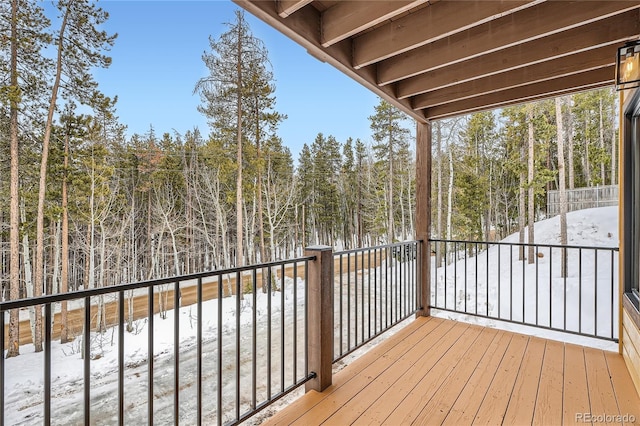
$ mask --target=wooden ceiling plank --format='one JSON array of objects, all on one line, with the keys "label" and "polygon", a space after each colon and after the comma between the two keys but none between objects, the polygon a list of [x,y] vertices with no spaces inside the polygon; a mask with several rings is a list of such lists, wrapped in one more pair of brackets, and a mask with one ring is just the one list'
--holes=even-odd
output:
[{"label": "wooden ceiling plank", "polygon": [[354,67],[359,68],[391,57],[486,22],[497,17],[520,10],[525,7],[534,5],[541,1],[521,0],[506,0],[466,1],[441,1],[384,25],[364,34],[354,38]]},{"label": "wooden ceiling plank", "polygon": [[441,68],[398,82],[397,87],[397,96],[402,99],[430,91],[451,86],[475,79],[558,58],[590,49],[617,44],[640,37],[640,25],[639,12],[634,10],[583,26],[518,45],[496,52],[455,64],[446,68]]},{"label": "wooden ceiling plank", "polygon": [[378,83],[384,85],[417,75],[437,68],[496,51],[582,25],[640,7],[640,3],[633,1],[602,1],[550,1],[520,11],[453,35],[378,63]]},{"label": "wooden ceiling plank", "polygon": [[411,117],[420,122],[426,122],[422,111],[413,111],[408,100],[399,100],[395,97],[394,88],[390,86],[380,87],[375,83],[376,76],[374,67],[367,67],[355,71],[351,66],[351,40],[346,40],[324,49],[320,43],[320,19],[319,12],[313,8],[301,8],[296,13],[286,18],[279,17],[274,1],[232,0],[238,5],[281,32],[306,49],[311,55],[320,60],[328,63],[351,78],[401,110]]},{"label": "wooden ceiling plank", "polygon": [[541,99],[545,99],[566,94],[613,85],[614,81],[615,66],[598,69],[549,81],[541,82],[526,86],[523,86],[451,103],[436,106],[425,110],[425,116],[429,119],[441,119],[479,111],[497,108]]},{"label": "wooden ceiling plank", "polygon": [[361,1],[342,1],[322,13],[322,46],[327,47],[371,27],[405,12],[428,1],[429,0],[398,0],[396,1],[375,1],[371,2]]},{"label": "wooden ceiling plank", "polygon": [[479,96],[512,88],[550,80],[594,69],[615,65],[615,49],[608,46],[563,57],[556,60],[543,62],[527,67],[520,68],[503,73],[474,80],[419,95],[411,99],[414,109],[422,109]]},{"label": "wooden ceiling plank", "polygon": [[289,16],[308,4],[314,0],[276,0],[278,15],[283,18],[285,18]]}]

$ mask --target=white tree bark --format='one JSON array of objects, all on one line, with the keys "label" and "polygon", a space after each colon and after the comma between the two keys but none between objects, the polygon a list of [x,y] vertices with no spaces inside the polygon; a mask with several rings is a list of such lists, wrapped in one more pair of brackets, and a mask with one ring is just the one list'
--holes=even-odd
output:
[{"label": "white tree bark", "polygon": [[[558,97],[555,100],[557,135],[557,147],[558,169],[559,184],[558,188],[560,207],[560,245],[567,245],[567,202],[564,153],[564,142],[565,136],[564,132],[562,106],[562,98]],[[561,256],[561,277],[567,277],[567,254],[565,249],[562,249]]]},{"label": "white tree bark", "polygon": [[534,177],[535,173],[534,166],[535,155],[534,132],[534,125],[533,121],[534,117],[533,105],[529,105],[527,113],[528,117],[528,194],[528,263],[530,264],[534,263],[534,228],[535,214],[534,210],[535,206],[534,191]]}]

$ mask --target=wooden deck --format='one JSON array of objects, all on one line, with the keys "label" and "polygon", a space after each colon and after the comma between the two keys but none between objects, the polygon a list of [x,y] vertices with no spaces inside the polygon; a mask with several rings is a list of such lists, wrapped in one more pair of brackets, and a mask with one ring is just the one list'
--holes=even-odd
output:
[{"label": "wooden deck", "polygon": [[597,423],[620,424],[640,424],[640,401],[621,356],[615,353],[431,317],[418,319],[333,376],[333,385],[321,393],[311,391],[271,418],[264,424],[331,425],[370,424],[388,424],[463,425],[467,424],[506,425],[536,424],[547,425]]}]

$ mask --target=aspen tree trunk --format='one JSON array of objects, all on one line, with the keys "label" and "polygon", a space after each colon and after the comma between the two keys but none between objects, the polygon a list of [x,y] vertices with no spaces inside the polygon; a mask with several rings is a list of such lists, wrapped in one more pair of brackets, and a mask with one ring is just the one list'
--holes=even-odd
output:
[{"label": "aspen tree trunk", "polygon": [[[60,293],[68,293],[69,271],[69,240],[68,217],[68,187],[69,147],[69,136],[66,135],[64,141],[64,172],[62,184],[62,212],[61,237],[62,239],[61,244],[62,248],[61,259],[61,284]],[[61,324],[60,339],[61,343],[67,343],[69,340],[68,325],[68,314],[67,301],[61,301]]]},{"label": "aspen tree trunk", "polygon": [[612,129],[616,128],[612,127],[611,151],[611,175],[610,184],[614,186],[617,182],[617,161],[616,146],[618,142],[616,136],[616,132]]},{"label": "aspen tree trunk", "polygon": [[[453,187],[454,179],[453,156],[453,150],[450,144],[448,144],[449,158],[449,180],[448,184],[447,205],[447,220],[446,239],[452,239],[452,209]],[[448,259],[444,261],[448,263]]]},{"label": "aspen tree trunk", "polygon": [[[442,125],[440,121],[435,121],[436,134],[437,164],[436,162],[437,170],[437,204],[436,208],[437,214],[436,230],[438,238],[443,239],[442,232],[443,225],[442,214],[443,204],[442,194],[443,190],[442,185],[443,172],[442,168],[442,134],[441,127]],[[442,264],[442,255],[441,244],[436,244],[436,264],[439,268]]]},{"label": "aspen tree trunk", "polygon": [[242,128],[242,88],[243,84],[242,65],[242,42],[243,36],[241,32],[242,28],[238,24],[237,59],[236,67],[237,75],[237,113],[236,117],[237,135],[237,170],[236,193],[236,231],[237,235],[236,258],[236,267],[243,267],[243,218],[242,169],[242,139],[243,135]]},{"label": "aspen tree trunk", "polygon": [[363,247],[363,231],[362,208],[362,155],[358,155],[358,182],[357,205],[357,211],[358,243],[358,247]]},{"label": "aspen tree trunk", "polygon": [[[566,132],[567,134],[568,150],[567,155],[568,153],[568,167],[569,189],[572,190],[575,188],[574,159],[573,127],[573,114],[571,113],[571,109],[569,109],[568,119]],[[569,105],[571,105],[572,97],[570,96],[568,97]]]},{"label": "aspen tree trunk", "polygon": [[[603,154],[605,149],[604,136],[603,110],[603,104],[601,96],[599,102],[599,143],[601,151]],[[605,164],[604,161],[600,161],[600,184],[605,186],[606,182]]]},{"label": "aspen tree trunk", "polygon": [[[519,189],[518,193],[519,197],[519,205],[518,203],[519,211],[518,219],[519,225],[519,243],[524,245],[525,239],[526,213],[526,194],[525,190],[526,184],[526,176],[524,170],[525,169],[521,169],[519,182],[520,181]],[[520,245],[519,252],[519,260],[524,262],[525,258],[525,247]],[[521,162],[524,163],[525,159],[525,148],[523,143],[521,150]]]},{"label": "aspen tree trunk", "polygon": [[[10,65],[10,81],[11,91],[9,100],[10,104],[10,222],[10,236],[9,253],[10,257],[9,274],[10,287],[9,292],[9,300],[15,300],[19,299],[20,277],[20,271],[19,254],[20,250],[19,231],[20,212],[19,185],[19,163],[18,118],[20,93],[18,83],[17,57],[18,47],[18,36],[17,32],[18,8],[17,0],[11,0],[11,31],[10,48],[11,52]],[[16,308],[9,312],[9,338],[6,357],[9,358],[19,355],[19,312]]]},{"label": "aspen tree trunk", "polygon": [[[62,19],[59,35],[59,41],[57,47],[57,55],[55,76],[53,84],[43,140],[39,178],[38,201],[36,224],[36,246],[34,274],[34,297],[42,295],[44,280],[44,214],[46,190],[47,167],[49,150],[50,139],[57,100],[58,91],[60,86],[62,70],[63,50],[63,42],[69,11],[68,7]],[[42,316],[41,307],[37,307],[35,315],[35,336],[34,341],[35,351],[39,352],[43,350],[42,343]]]},{"label": "aspen tree trunk", "polygon": [[532,244],[534,243],[534,231],[535,209],[534,188],[534,157],[535,153],[534,146],[534,115],[533,106],[530,105],[527,112],[528,116],[528,245],[528,263],[530,264],[534,263],[534,248]]},{"label": "aspen tree trunk", "polygon": [[[583,161],[587,186],[591,186],[592,184],[591,171],[591,167],[589,159],[589,139],[585,137],[584,146],[584,159]],[[588,124],[585,118],[585,136],[587,133]]]},{"label": "aspen tree trunk", "polygon": [[[558,97],[555,100],[557,135],[557,148],[558,170],[559,184],[560,220],[560,245],[567,245],[567,224],[566,220],[567,210],[566,184],[565,173],[564,144],[564,132],[562,108],[562,98]],[[561,251],[561,277],[567,277],[567,253],[564,247]]]},{"label": "aspen tree trunk", "polygon": [[[256,119],[256,133],[257,167],[257,200],[259,239],[260,263],[265,263],[269,260],[266,253],[265,246],[264,224],[263,211],[262,188],[262,157],[260,136],[259,113],[256,99],[256,107],[255,111]],[[263,269],[262,280],[262,292],[267,293],[267,276]],[[270,238],[274,238],[272,234]]]},{"label": "aspen tree trunk", "polygon": [[389,134],[389,171],[388,186],[389,184],[388,193],[388,229],[387,244],[393,243],[395,231],[394,228],[394,198],[393,183],[394,171],[393,164],[394,160],[393,153],[393,141],[392,136],[393,135]]},{"label": "aspen tree trunk", "polygon": [[[34,287],[32,271],[31,252],[29,239],[29,235],[25,232],[22,237],[22,249],[23,254],[22,256],[24,272],[24,284],[26,296],[28,298],[34,297]],[[29,307],[29,316],[32,339],[35,339],[36,325],[36,311],[35,307]],[[20,211],[22,224],[26,223],[26,214],[24,205],[22,205]]]}]

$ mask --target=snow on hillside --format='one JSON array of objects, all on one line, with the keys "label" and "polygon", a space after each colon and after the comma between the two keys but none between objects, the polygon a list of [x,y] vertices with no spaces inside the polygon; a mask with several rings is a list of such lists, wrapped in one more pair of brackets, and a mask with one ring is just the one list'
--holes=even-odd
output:
[{"label": "snow on hillside", "polygon": [[[618,217],[619,211],[618,206],[611,206],[574,211],[567,213],[567,245],[607,247],[618,247],[619,243],[618,232]],[[560,244],[560,216],[555,217],[534,223],[534,235],[536,243],[547,244]],[[518,242],[518,233],[514,233],[503,240],[505,242]],[[525,243],[526,241],[527,231],[525,231]]]},{"label": "snow on hillside", "polygon": [[[534,254],[536,260],[531,264],[519,260],[519,248],[505,245],[491,245],[488,250],[482,251],[476,256],[467,255],[465,265],[464,248],[458,247],[458,261],[450,261],[446,267],[433,268],[437,282],[432,300],[436,306],[509,320],[586,333],[604,336],[613,333],[617,338],[618,268],[618,253],[609,250],[567,249],[568,272],[566,279],[560,276],[562,249],[539,247]],[[567,214],[567,244],[571,246],[613,248],[618,248],[618,207],[614,206],[575,211]],[[445,311],[436,311],[435,315],[560,340],[615,350],[616,345],[609,342],[529,327]],[[559,216],[535,223],[535,244],[560,245],[560,225]],[[518,243],[519,237],[517,233],[502,240],[508,243]]]},{"label": "snow on hillside", "polygon": [[[445,292],[445,267],[437,269],[437,301],[442,304],[446,293],[448,308],[474,308],[477,300],[479,312],[507,318],[512,311],[513,319],[533,320],[537,315],[541,324],[548,320],[550,308],[554,327],[563,319],[564,293],[568,305],[567,328],[582,326],[585,331],[593,330],[593,317],[586,308],[594,303],[595,258],[592,253],[583,253],[582,259],[585,269],[579,278],[575,267],[578,254],[570,251],[570,267],[565,289],[556,269],[550,270],[548,251],[533,265],[523,265],[516,259],[509,263],[511,248],[495,246],[468,261],[465,276],[461,260],[446,267],[446,280],[449,284]],[[5,360],[5,423],[13,425],[41,424],[43,420],[43,355],[34,353],[32,345],[25,345],[19,357]],[[286,360],[293,359],[292,342],[293,306],[297,304],[298,352],[304,352],[304,280],[296,281],[297,297],[293,295],[294,281],[286,278],[284,293],[284,313],[282,309],[282,293],[257,294],[258,336],[258,399],[265,397],[266,385],[262,381],[266,376],[266,305],[272,305],[272,343],[279,353],[279,334],[282,317],[286,324]],[[248,356],[251,352],[252,297],[246,297],[241,302],[240,317],[236,316],[236,298],[223,298],[221,305],[223,321],[221,329],[225,377],[223,381],[223,406],[234,413],[236,321],[240,319],[241,339],[241,413],[249,407],[252,369]],[[74,342],[62,345],[54,341],[52,345],[52,416],[55,424],[83,424],[83,362],[79,351],[81,338]],[[92,424],[111,424],[117,421],[118,331],[111,329],[103,334],[92,334],[91,389]],[[132,423],[146,419],[148,322],[141,320],[136,322],[136,333],[125,333],[125,423]],[[173,422],[173,326],[173,312],[168,312],[165,320],[156,315],[154,322],[154,395],[155,422]],[[196,306],[180,308],[180,421],[189,424],[195,423],[196,403]],[[618,247],[617,207],[607,207],[574,212],[568,214],[569,244],[609,247]],[[215,419],[217,380],[216,371],[218,300],[203,303],[203,412],[208,414],[203,421],[211,424]],[[536,243],[559,244],[559,219],[553,218],[535,224]],[[609,329],[611,289],[599,288],[598,328]],[[517,325],[434,310],[435,315],[520,331]],[[477,297],[467,289],[453,284],[454,272],[461,283],[465,277],[469,283],[475,279],[476,269],[479,283]],[[598,260],[598,279],[610,279],[612,271],[602,255]],[[273,356],[273,394],[280,391],[279,356]],[[545,330],[528,328],[527,333],[558,339],[558,334]],[[575,311],[581,293],[584,310],[580,319]],[[551,276],[553,301],[549,305],[548,276]],[[545,286],[534,287],[536,273]],[[516,243],[518,236],[513,234],[504,241]],[[552,252],[554,262],[559,262],[559,250]],[[298,376],[302,375],[303,365],[298,365]],[[578,278],[582,279],[582,292],[578,288]],[[495,265],[500,255],[500,271]],[[511,279],[513,283],[513,292],[507,284]],[[573,340],[584,344],[584,337]],[[523,294],[526,310],[522,314]],[[286,383],[293,378],[287,372]],[[617,280],[617,263],[613,272]],[[613,348],[597,341],[601,347]],[[560,339],[570,340],[565,333]],[[373,276],[383,276],[378,270]],[[617,304],[617,289],[613,293]],[[538,308],[534,309],[537,296]]]}]

